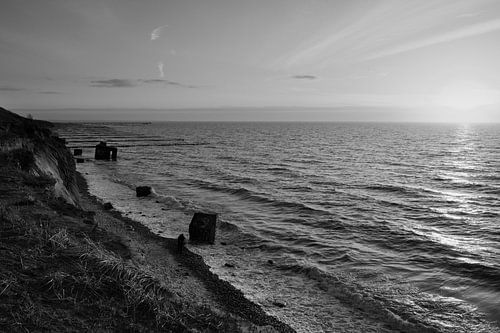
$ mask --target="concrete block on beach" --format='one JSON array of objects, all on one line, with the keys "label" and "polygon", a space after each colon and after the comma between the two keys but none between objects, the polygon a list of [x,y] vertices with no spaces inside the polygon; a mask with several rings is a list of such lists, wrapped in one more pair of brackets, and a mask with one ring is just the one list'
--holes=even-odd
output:
[{"label": "concrete block on beach", "polygon": [[117,148],[115,147],[107,146],[106,142],[101,141],[100,143],[95,146],[95,159],[98,160],[110,160],[116,161],[117,157]]},{"label": "concrete block on beach", "polygon": [[149,186],[139,186],[137,187],[136,188],[136,196],[139,197],[144,197],[150,195],[152,192],[152,188]]},{"label": "concrete block on beach", "polygon": [[215,240],[216,226],[217,214],[195,213],[190,223],[189,228],[189,238],[191,242],[195,242],[204,243],[214,244]]}]

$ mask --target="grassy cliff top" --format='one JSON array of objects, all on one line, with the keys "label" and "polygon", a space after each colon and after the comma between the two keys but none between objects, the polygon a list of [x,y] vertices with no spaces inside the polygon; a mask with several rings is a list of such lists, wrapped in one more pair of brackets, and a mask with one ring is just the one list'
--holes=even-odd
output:
[{"label": "grassy cliff top", "polygon": [[28,118],[23,117],[4,108],[0,107],[0,133],[3,136],[13,136],[28,137],[36,135],[43,134],[47,135],[49,133],[49,129],[53,125],[49,122],[40,120],[36,120]]}]

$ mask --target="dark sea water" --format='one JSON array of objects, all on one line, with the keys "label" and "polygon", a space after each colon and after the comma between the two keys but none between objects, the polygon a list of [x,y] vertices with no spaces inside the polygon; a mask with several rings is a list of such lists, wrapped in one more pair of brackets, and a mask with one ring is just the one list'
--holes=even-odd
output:
[{"label": "dark sea water", "polygon": [[[118,123],[67,125],[58,130],[72,147],[93,146],[101,139],[119,147],[118,162],[89,161],[77,166],[89,181],[91,193],[112,204],[125,214],[146,224],[155,232],[171,237],[187,232],[192,213],[196,211],[211,211],[219,214],[217,245],[188,247],[201,254],[216,273],[244,291],[249,298],[299,331],[364,331],[363,325],[382,332],[390,326],[404,329],[432,326],[443,332],[497,332],[500,321],[500,125],[317,123]],[[136,185],[152,185],[157,193],[151,198],[134,198]],[[93,149],[84,147],[84,156],[92,157]],[[276,306],[275,302],[285,303],[285,307]]]}]

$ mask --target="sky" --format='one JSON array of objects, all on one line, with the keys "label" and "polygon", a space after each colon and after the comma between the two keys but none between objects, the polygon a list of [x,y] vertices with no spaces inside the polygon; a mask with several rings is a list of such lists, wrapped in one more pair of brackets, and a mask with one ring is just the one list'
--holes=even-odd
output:
[{"label": "sky", "polygon": [[371,1],[341,0],[177,0],[3,0],[0,15],[0,106],[48,120],[306,120],[419,121],[500,121],[500,0],[375,0]]}]

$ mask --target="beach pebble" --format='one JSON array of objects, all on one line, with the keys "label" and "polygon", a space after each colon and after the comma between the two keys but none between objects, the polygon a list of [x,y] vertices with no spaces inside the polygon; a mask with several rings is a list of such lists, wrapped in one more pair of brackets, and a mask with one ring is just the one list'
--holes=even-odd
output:
[{"label": "beach pebble", "polygon": [[142,197],[149,196],[152,192],[152,188],[149,186],[139,186],[137,187],[136,188],[136,196],[138,197]]},{"label": "beach pebble", "polygon": [[283,302],[277,301],[273,301],[273,303],[272,304],[276,306],[281,308],[286,307],[286,304]]}]

